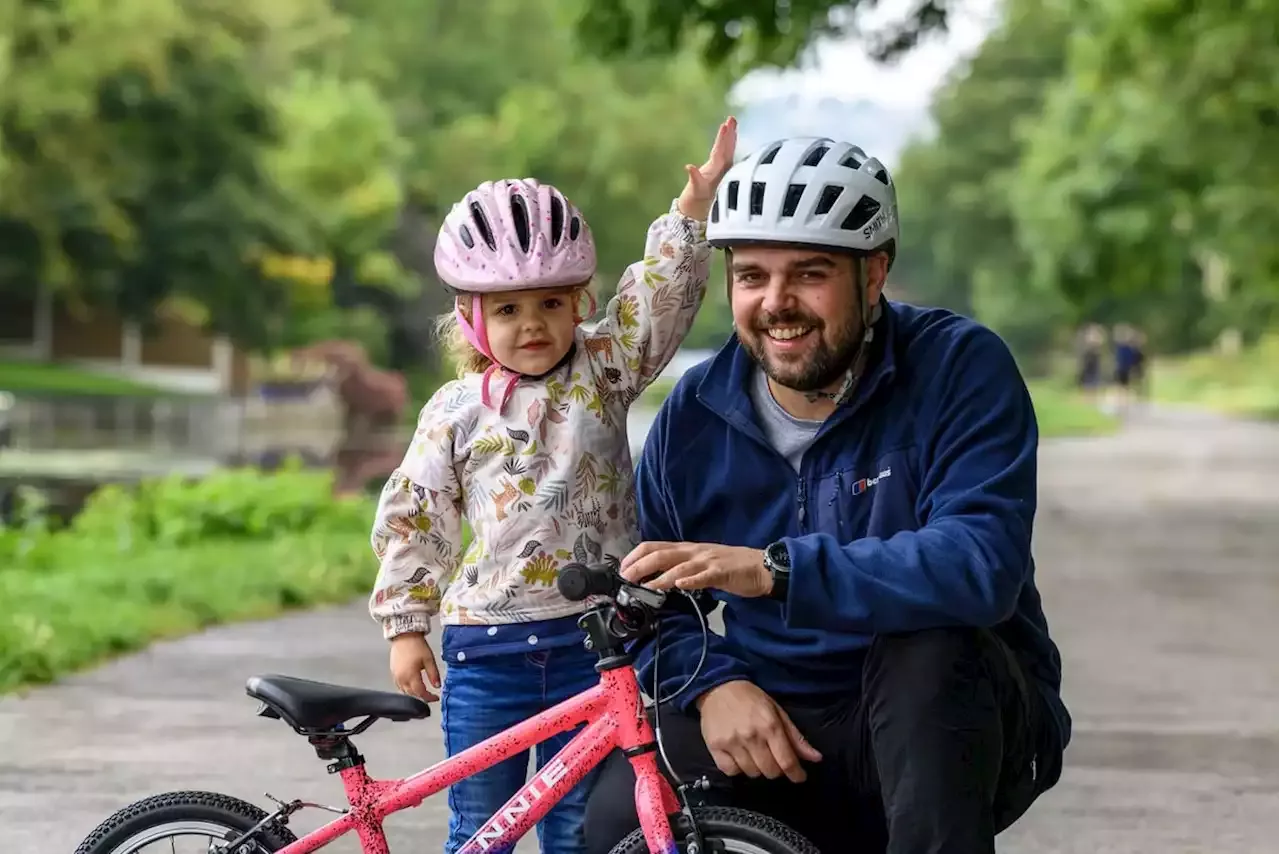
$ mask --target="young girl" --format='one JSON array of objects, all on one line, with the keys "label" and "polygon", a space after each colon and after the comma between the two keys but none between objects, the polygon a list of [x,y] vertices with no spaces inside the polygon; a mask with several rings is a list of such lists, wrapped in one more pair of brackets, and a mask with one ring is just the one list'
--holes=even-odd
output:
[{"label": "young girl", "polygon": [[[707,283],[711,252],[703,232],[716,187],[733,161],[737,123],[731,118],[721,125],[706,165],[687,168],[689,182],[668,213],[650,226],[643,260],[627,269],[601,323],[589,331],[580,326],[596,269],[595,245],[583,216],[554,188],[529,179],[484,183],[453,207],[441,229],[434,256],[438,275],[457,293],[455,310],[446,321],[461,378],[441,387],[422,410],[410,449],[382,492],[371,540],[381,565],[369,607],[391,643],[390,670],[399,690],[435,701],[422,676],[437,690],[441,685],[436,659],[426,639],[431,618],[439,612],[444,627],[440,647],[448,666],[440,697],[446,751],[451,756],[594,685],[599,679],[576,622],[584,605],[564,599],[554,586],[560,566],[573,561],[622,560],[637,540],[632,467],[626,429],[627,408],[667,365],[690,328]],[[524,753],[450,788],[449,854],[457,851],[525,783],[529,757]],[[537,826],[543,854],[577,854],[583,850],[581,827],[589,780],[584,780]],[[542,766],[573,737],[570,732],[538,746],[536,762]],[[472,539],[463,551],[463,518],[470,524]]]}]

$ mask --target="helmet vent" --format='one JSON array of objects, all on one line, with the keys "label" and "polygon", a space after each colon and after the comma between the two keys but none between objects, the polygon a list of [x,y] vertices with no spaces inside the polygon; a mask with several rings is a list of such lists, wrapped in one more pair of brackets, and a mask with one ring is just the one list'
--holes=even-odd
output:
[{"label": "helmet vent", "polygon": [[843,193],[844,187],[837,185],[826,185],[823,190],[815,210],[815,215],[824,215],[830,212],[830,211]]},{"label": "helmet vent", "polygon": [[888,174],[886,170],[882,168],[875,173],[875,179],[879,181],[886,186],[890,186],[890,182]]},{"label": "helmet vent", "polygon": [[760,165],[765,165],[773,163],[783,144],[781,141],[772,146],[762,157],[759,162]]},{"label": "helmet vent", "polygon": [[812,167],[818,165],[829,150],[829,146],[825,144],[818,144],[808,152],[802,164],[804,166]]},{"label": "helmet vent", "polygon": [[857,230],[866,225],[881,209],[881,204],[864,194],[859,200],[840,225],[843,230]]},{"label": "helmet vent", "polygon": [[710,215],[710,223],[719,223],[719,199],[717,198],[713,203]]},{"label": "helmet vent", "polygon": [[574,216],[570,218],[569,229],[569,239],[572,241],[577,240],[579,236],[581,228],[581,223],[579,217]]},{"label": "helmet vent", "polygon": [[470,229],[463,223],[459,228],[459,236],[461,241],[467,249],[473,249],[475,245],[474,239],[471,234]]},{"label": "helmet vent", "polygon": [[728,182],[726,198],[726,205],[729,211],[733,211],[738,209],[738,203],[739,181],[734,181]]},{"label": "helmet vent", "polygon": [[521,250],[526,253],[530,250],[531,241],[530,218],[526,199],[520,193],[513,193],[510,198],[513,227]]},{"label": "helmet vent", "polygon": [[807,185],[801,184],[789,184],[784,200],[781,212],[781,217],[793,217]]},{"label": "helmet vent", "polygon": [[564,206],[559,197],[553,194],[550,201],[551,213],[550,211],[551,225],[551,243],[553,247],[559,245],[563,237],[564,225]]},{"label": "helmet vent", "polygon": [[766,187],[764,182],[757,181],[752,182],[749,201],[749,216],[759,216],[763,214],[763,204]]},{"label": "helmet vent", "polygon": [[854,169],[860,169],[862,165],[862,161],[858,159],[857,155],[851,152],[841,159],[840,164],[842,166]]},{"label": "helmet vent", "polygon": [[490,250],[496,250],[496,244],[492,230],[483,210],[477,202],[471,202],[469,206],[473,221],[480,236],[482,241],[487,245]]}]

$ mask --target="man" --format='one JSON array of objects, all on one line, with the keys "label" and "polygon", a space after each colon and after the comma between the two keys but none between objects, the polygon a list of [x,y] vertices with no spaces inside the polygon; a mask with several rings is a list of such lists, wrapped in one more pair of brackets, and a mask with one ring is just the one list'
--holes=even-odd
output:
[{"label": "man", "polygon": [[[700,670],[703,636],[696,613],[681,594],[662,623],[659,654],[650,640],[635,651],[643,685],[651,691],[655,663],[660,673],[660,726],[666,754],[683,780],[705,775],[714,785],[706,800],[761,811],[790,825],[828,854],[885,850],[893,854],[994,852],[994,837],[1058,779],[1071,721],[1059,697],[1060,657],[1046,630],[1030,549],[1036,494],[1037,426],[1025,384],[1002,339],[977,323],[949,312],[890,303],[881,296],[898,240],[897,196],[886,168],[856,147],[827,139],[794,139],[771,144],[733,167],[722,182],[708,227],[708,239],[725,249],[736,334],[714,358],[688,371],[665,402],[649,435],[636,479],[644,542],[622,562],[625,576],[669,591],[702,591],[704,610],[723,602],[726,637],[714,636]],[[587,809],[588,849],[602,854],[636,825],[629,761],[617,753],[608,759]]]}]

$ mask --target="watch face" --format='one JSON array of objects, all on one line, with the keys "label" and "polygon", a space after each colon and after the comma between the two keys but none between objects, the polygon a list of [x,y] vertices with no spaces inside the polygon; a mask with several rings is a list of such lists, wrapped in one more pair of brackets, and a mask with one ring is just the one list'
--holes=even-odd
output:
[{"label": "watch face", "polygon": [[770,545],[766,551],[766,556],[770,563],[774,564],[783,569],[790,569],[790,558],[784,543],[777,542]]}]

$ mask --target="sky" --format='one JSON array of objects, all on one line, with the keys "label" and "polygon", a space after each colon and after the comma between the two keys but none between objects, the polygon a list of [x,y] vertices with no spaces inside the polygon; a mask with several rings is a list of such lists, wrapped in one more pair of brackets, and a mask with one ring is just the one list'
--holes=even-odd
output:
[{"label": "sky", "polygon": [[[797,69],[756,71],[741,80],[731,95],[742,106],[740,151],[748,151],[775,138],[802,135],[843,136],[892,166],[909,137],[927,131],[929,101],[949,70],[975,50],[998,17],[999,0],[962,0],[946,33],[931,35],[913,50],[889,65],[873,62],[854,37],[821,40],[812,47]],[[857,25],[874,30],[884,23],[903,20],[914,4],[912,0],[881,0],[875,8],[857,15]]]}]

